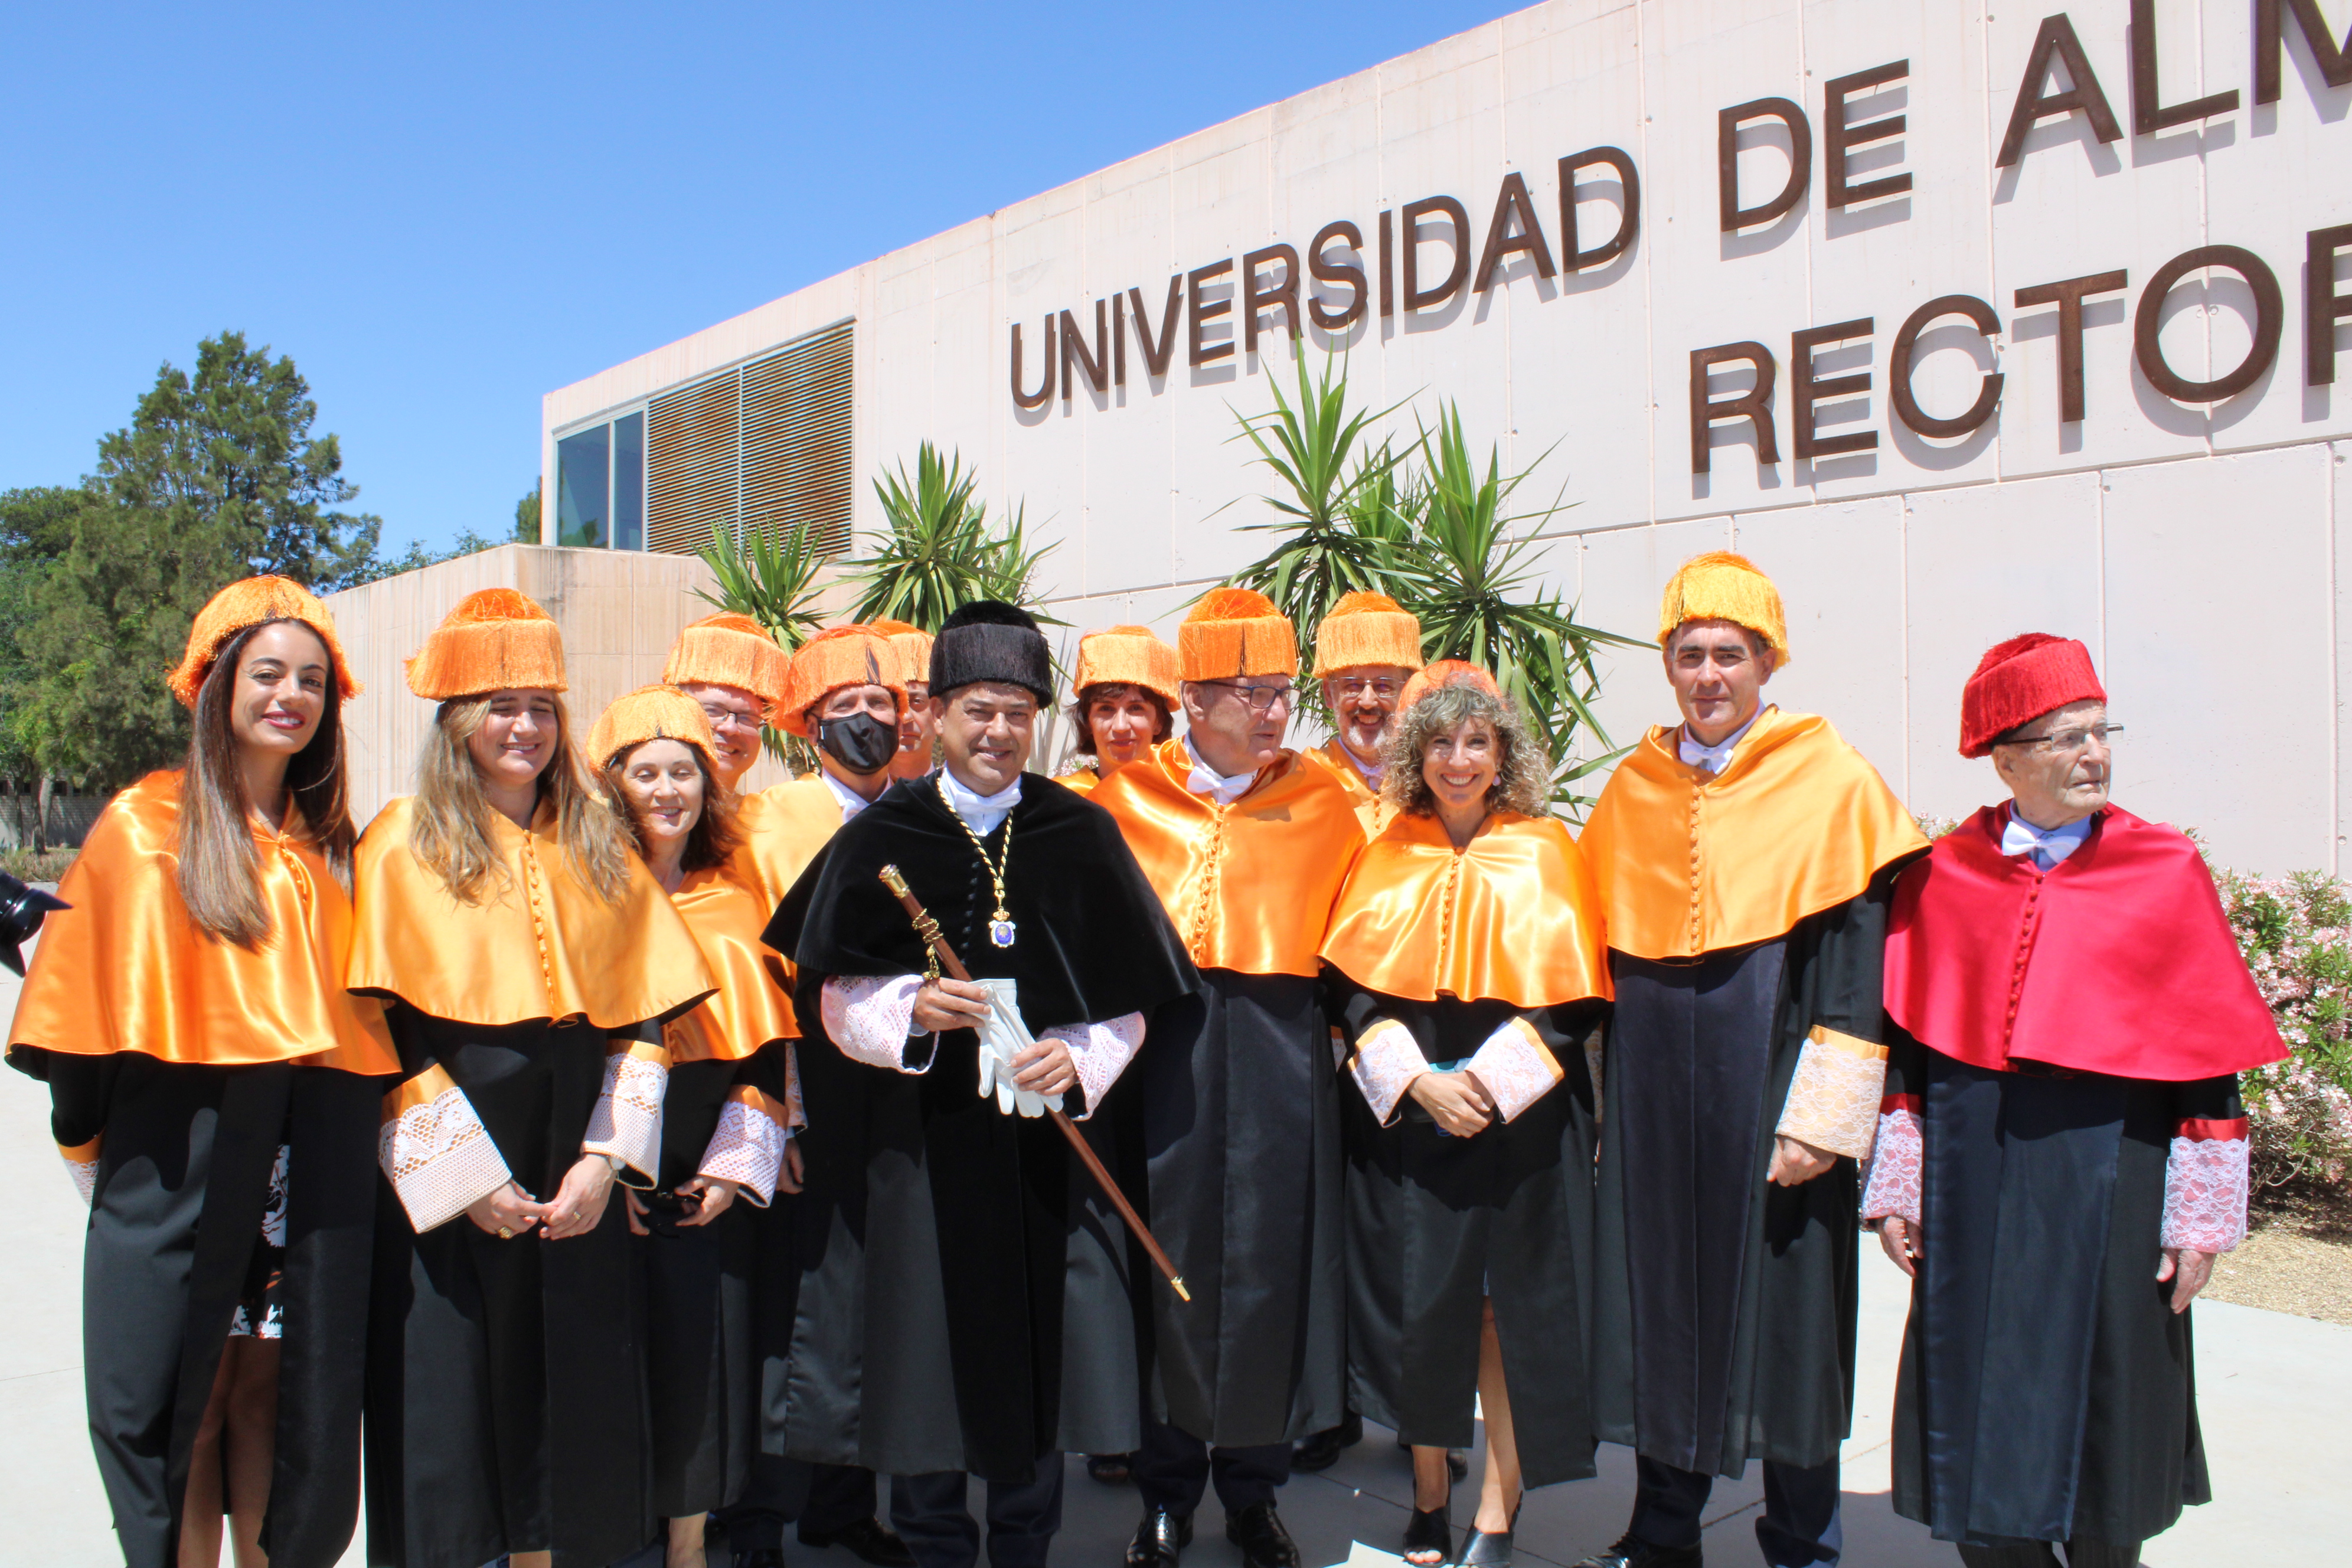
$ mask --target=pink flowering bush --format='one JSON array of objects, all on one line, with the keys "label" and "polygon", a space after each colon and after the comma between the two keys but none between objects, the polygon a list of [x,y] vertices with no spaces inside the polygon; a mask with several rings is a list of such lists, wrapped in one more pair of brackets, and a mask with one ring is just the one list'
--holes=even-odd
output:
[{"label": "pink flowering bush", "polygon": [[2264,1186],[2308,1186],[2340,1202],[2352,1196],[2352,885],[2324,872],[2302,871],[2284,879],[2253,877],[2217,868],[2214,876],[2242,953],[2291,1052],[2287,1060],[2243,1074],[2241,1085],[2250,1118],[2254,1175]]}]

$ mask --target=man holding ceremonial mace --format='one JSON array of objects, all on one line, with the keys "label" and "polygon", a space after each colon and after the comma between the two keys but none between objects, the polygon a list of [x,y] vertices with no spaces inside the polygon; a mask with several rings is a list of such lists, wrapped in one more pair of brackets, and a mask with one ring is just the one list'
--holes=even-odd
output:
[{"label": "man holding ceremonial mace", "polygon": [[[841,830],[783,901],[766,940],[797,961],[810,1180],[801,1205],[804,1259],[784,1442],[793,1456],[890,1473],[893,1521],[923,1568],[971,1568],[982,1533],[964,1505],[967,1475],[986,1479],[989,1559],[998,1568],[1041,1568],[1059,1520],[1064,1450],[1131,1451],[1140,1436],[1128,1248],[1120,1219],[1045,1112],[1055,1106],[1083,1124],[1169,1008],[1190,999],[1198,979],[1160,902],[1107,813],[1046,778],[1025,774],[1038,714],[1055,689],[1048,649],[1033,619],[1012,605],[981,600],[951,615],[932,648],[929,687],[945,767],[896,785]],[[929,942],[879,873],[893,865],[974,980],[943,976]]]}]

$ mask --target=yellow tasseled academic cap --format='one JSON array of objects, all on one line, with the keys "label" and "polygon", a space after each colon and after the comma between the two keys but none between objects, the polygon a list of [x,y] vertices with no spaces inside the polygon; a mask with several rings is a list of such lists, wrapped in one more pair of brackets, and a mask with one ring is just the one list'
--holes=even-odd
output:
[{"label": "yellow tasseled academic cap", "polygon": [[1727,619],[1759,633],[1779,655],[1778,662],[1784,666],[1790,660],[1781,597],[1772,581],[1744,556],[1729,552],[1709,552],[1694,556],[1683,563],[1667,584],[1662,599],[1658,639],[1663,647],[1679,626],[1692,620]]}]

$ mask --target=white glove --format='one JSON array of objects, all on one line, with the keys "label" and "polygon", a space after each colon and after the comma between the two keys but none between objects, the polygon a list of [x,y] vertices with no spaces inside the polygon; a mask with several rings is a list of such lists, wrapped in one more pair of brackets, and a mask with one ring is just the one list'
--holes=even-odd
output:
[{"label": "white glove", "polygon": [[1015,1086],[1013,1060],[1035,1042],[1018,1012],[1016,982],[1010,978],[987,978],[976,982],[991,993],[991,1014],[978,1030],[979,1093],[984,1098],[993,1093],[1001,1112],[1032,1118],[1043,1117],[1048,1106],[1056,1110],[1062,1110],[1062,1096],[1049,1097]]}]

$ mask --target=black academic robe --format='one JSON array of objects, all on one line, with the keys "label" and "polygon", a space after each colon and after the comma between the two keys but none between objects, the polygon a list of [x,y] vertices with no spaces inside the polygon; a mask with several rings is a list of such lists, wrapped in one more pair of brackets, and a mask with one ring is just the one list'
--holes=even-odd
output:
[{"label": "black academic robe", "polygon": [[[781,1432],[767,1446],[794,1458],[906,1475],[960,1469],[992,1480],[1033,1480],[1039,1462],[1063,1451],[1126,1452],[1139,1441],[1132,1289],[1162,1287],[1135,1280],[1124,1226],[1049,1119],[1007,1116],[978,1093],[976,1036],[965,1030],[908,1041],[911,1074],[867,1065],[841,1053],[824,1034],[821,993],[827,978],[913,974],[924,969],[924,944],[877,871],[895,864],[974,976],[1013,978],[1029,1030],[1146,1015],[1145,1060],[1164,1021],[1188,1001],[1198,980],[1163,910],[1107,813],[1051,780],[1025,775],[1019,803],[985,841],[992,861],[1012,834],[1006,902],[1018,933],[1010,949],[990,942],[993,889],[975,847],[929,777],[900,783],[845,826],[784,900],[765,941],[796,959],[807,1185],[796,1206],[801,1279]],[[1080,1125],[1115,1170],[1108,1126]]]},{"label": "black academic robe", "polygon": [[1783,937],[1684,962],[1656,962],[1610,952],[1616,993],[1603,1068],[1603,1127],[1598,1178],[1593,1384],[1599,1435],[1679,1469],[1738,1477],[1750,1458],[1809,1468],[1834,1460],[1851,1423],[1858,1290],[1856,1162],[1839,1157],[1828,1173],[1793,1188],[1768,1183],[1776,1128],[1809,1030],[1816,1025],[1865,1042],[1883,1039],[1882,973],[1887,912],[1899,864],[1882,868],[1861,896],[1801,921]]},{"label": "black academic robe", "polygon": [[[642,1292],[635,1289],[624,1197],[617,1184],[594,1231],[554,1242],[530,1233],[502,1240],[460,1215],[419,1236],[388,1182],[380,1184],[368,1364],[366,1470],[370,1563],[379,1568],[473,1568],[509,1552],[551,1549],[556,1568],[602,1568],[633,1552],[652,1535]],[[583,1023],[483,1026],[436,1019],[396,1001],[386,1013],[406,1079],[439,1065],[463,1091],[516,1181],[538,1198],[551,1197],[574,1163],[604,1083],[608,1031]],[[608,1034],[659,1041],[657,1022]]]},{"label": "black academic robe", "polygon": [[1432,1065],[1465,1060],[1511,1018],[1524,1018],[1549,1047],[1564,1078],[1507,1123],[1498,1118],[1474,1138],[1449,1136],[1409,1093],[1383,1128],[1352,1081],[1346,1093],[1349,1352],[1353,1407],[1412,1444],[1471,1447],[1484,1302],[1491,1297],[1524,1484],[1533,1488],[1593,1476],[1595,1441],[1587,1387],[1596,1107],[1583,1043],[1607,1010],[1598,1000],[1521,1010],[1501,1001],[1412,1000],[1368,992],[1331,971],[1332,1010],[1351,1042],[1379,1018],[1403,1024]]},{"label": "black academic robe", "polygon": [[1345,1188],[1340,1109],[1328,1025],[1315,978],[1201,970],[1202,1006],[1144,1057],[1140,1089],[1151,1227],[1187,1282],[1191,1302],[1155,1297],[1150,1348],[1154,1415],[1203,1442],[1237,1448],[1292,1441],[1340,1424],[1347,1405]]},{"label": "black academic robe", "polygon": [[677,1185],[696,1177],[730,1090],[740,1085],[755,1086],[781,1105],[788,1096],[786,1046],[779,1041],[741,1060],[707,1059],[673,1064],[663,1097],[661,1165],[655,1192],[645,1195],[647,1235],[631,1242],[644,1297],[652,1471],[652,1510],[658,1518],[691,1517],[725,1507],[739,1498],[748,1481],[760,1435],[760,1378],[757,1346],[760,1212],[748,1193],[741,1193],[718,1219],[698,1226],[677,1224],[687,1213],[673,1195]]},{"label": "black academic robe", "polygon": [[179,1516],[194,1441],[257,1250],[280,1146],[288,1151],[285,1251],[274,1298],[283,1308],[272,1488],[261,1541],[274,1561],[299,1568],[327,1568],[344,1553],[358,1514],[360,1417],[375,1194],[374,1131],[385,1080],[290,1062],[231,1066],[167,1062],[133,1051],[85,1057],[19,1045],[8,1062],[50,1086],[54,1137],[65,1148],[103,1136],[83,1268],[83,1321],[91,1433],[124,1558],[132,1568],[166,1568],[176,1563]]},{"label": "black academic robe", "polygon": [[2230,1121],[2244,1115],[2233,1076],[2176,1084],[2037,1068],[2002,1073],[1975,1067],[1918,1044],[1895,1028],[1886,1093],[1917,1097],[1923,1133],[1922,1224],[1925,1237],[1903,1349],[1895,1414],[1893,1489],[1895,1511],[1928,1525],[1938,1539],[1987,1546],[2020,1540],[2141,1542],[2211,1495],[2197,1415],[2190,1315],[2169,1310],[2170,1284],[2157,1281],[2169,1145],[2180,1119]]}]

